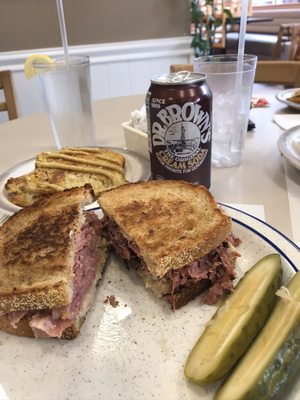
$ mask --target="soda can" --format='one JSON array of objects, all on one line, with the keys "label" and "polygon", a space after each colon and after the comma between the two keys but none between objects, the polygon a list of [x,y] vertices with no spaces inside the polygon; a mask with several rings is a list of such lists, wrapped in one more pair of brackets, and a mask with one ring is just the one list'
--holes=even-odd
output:
[{"label": "soda can", "polygon": [[170,73],[157,75],[151,78],[151,84],[146,96],[146,103],[151,172],[153,180],[166,179],[184,180],[210,188],[211,170],[211,129],[212,95],[206,81],[206,74],[183,71],[178,73]]}]

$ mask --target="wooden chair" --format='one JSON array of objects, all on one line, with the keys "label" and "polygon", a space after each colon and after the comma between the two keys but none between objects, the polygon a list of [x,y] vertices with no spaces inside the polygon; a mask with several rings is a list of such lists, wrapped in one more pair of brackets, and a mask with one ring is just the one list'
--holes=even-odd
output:
[{"label": "wooden chair", "polygon": [[[260,83],[274,83],[281,84],[294,87],[300,87],[300,61],[293,61],[270,60],[266,61],[258,61],[256,71],[255,78],[255,82]],[[175,64],[170,66],[170,72],[189,71],[193,71],[193,64]]]},{"label": "wooden chair", "polygon": [[264,83],[277,83],[282,84],[287,86],[298,87],[300,86],[300,61],[287,61],[276,60],[272,61],[258,61],[257,66],[255,78],[255,82]]},{"label": "wooden chair", "polygon": [[193,72],[193,65],[191,64],[174,64],[170,66],[170,72],[175,73],[181,71],[186,71]]},{"label": "wooden chair", "polygon": [[12,82],[12,78],[11,73],[10,71],[0,71],[0,90],[3,90],[4,94],[4,102],[0,102],[0,112],[4,111],[9,113],[8,114],[9,120],[12,120],[18,118],[18,116],[15,98],[14,90]]},{"label": "wooden chair", "polygon": [[273,48],[272,59],[276,59],[280,58],[281,49],[283,43],[290,41],[290,46],[289,51],[288,60],[292,61],[297,59],[296,55],[300,46],[300,23],[288,23],[280,25],[278,33],[277,41]]},{"label": "wooden chair", "polygon": [[[224,0],[224,7],[230,10],[233,16],[236,17],[241,17],[242,11],[242,5],[243,1],[241,0]],[[247,14],[248,16],[252,16],[253,12],[252,5],[252,0],[249,0],[248,3],[248,7]]]}]

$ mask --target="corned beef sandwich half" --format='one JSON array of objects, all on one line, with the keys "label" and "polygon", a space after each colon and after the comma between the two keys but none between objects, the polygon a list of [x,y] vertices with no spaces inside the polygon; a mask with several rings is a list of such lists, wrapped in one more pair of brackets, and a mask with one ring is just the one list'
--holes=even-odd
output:
[{"label": "corned beef sandwich half", "polygon": [[156,295],[168,301],[173,309],[179,308],[203,292],[202,298],[205,303],[213,304],[225,293],[230,293],[233,289],[232,281],[235,277],[234,267],[238,253],[235,248],[240,242],[231,234],[231,220],[218,206],[213,197],[205,187],[193,185],[187,182],[164,180],[132,183],[101,193],[98,200],[104,213],[103,223],[103,234],[128,267],[134,268],[142,278],[146,286],[154,291]]},{"label": "corned beef sandwich half", "polygon": [[96,285],[101,276],[107,257],[106,240],[100,236],[101,224],[96,214],[90,211],[84,211],[84,206],[94,201],[94,194],[90,184],[83,187],[67,190],[53,194],[44,198],[33,205],[18,212],[8,219],[0,229],[0,329],[19,336],[52,337],[70,339],[77,336],[94,297]]}]

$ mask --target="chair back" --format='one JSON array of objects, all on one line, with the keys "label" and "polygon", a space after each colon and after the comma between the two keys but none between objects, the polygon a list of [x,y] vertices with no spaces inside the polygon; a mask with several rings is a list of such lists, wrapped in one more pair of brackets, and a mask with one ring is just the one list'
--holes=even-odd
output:
[{"label": "chair back", "polygon": [[277,41],[274,46],[272,54],[272,60],[280,59],[283,44],[290,41],[288,60],[292,61],[295,60],[299,60],[300,52],[300,23],[286,23],[280,25],[277,38]]},{"label": "chair back", "polygon": [[282,84],[287,86],[298,87],[300,86],[300,61],[269,60],[265,61],[259,61],[257,64],[255,79],[255,82],[266,83],[273,83]]},{"label": "chair back", "polygon": [[182,71],[186,71],[193,72],[193,65],[191,64],[174,64],[170,66],[170,72],[173,73],[179,72]]},{"label": "chair back", "polygon": [[12,76],[10,71],[0,71],[0,90],[3,90],[4,94],[4,101],[0,103],[0,112],[7,112],[9,120],[12,120],[18,118],[18,116],[15,97],[14,90],[12,82]]},{"label": "chair back", "polygon": [[[275,83],[290,86],[296,87],[300,87],[300,61],[293,61],[271,60],[259,60],[257,63],[255,78],[254,82],[261,83]],[[193,71],[193,64],[174,64],[170,66],[170,72],[189,71]]]}]

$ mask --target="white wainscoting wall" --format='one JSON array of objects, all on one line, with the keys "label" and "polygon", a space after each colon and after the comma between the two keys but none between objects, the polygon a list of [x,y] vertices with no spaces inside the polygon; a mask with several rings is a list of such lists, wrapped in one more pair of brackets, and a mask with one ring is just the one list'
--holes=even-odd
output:
[{"label": "white wainscoting wall", "polygon": [[[92,96],[93,100],[137,94],[146,93],[150,83],[150,77],[156,74],[169,71],[170,64],[191,62],[192,56],[191,41],[191,37],[175,37],[177,38],[157,39],[105,44],[70,46],[70,54],[90,56],[92,88]],[[23,70],[24,62],[29,55],[35,53],[48,55],[54,57],[62,55],[62,48],[53,48],[0,53],[0,70],[12,70],[19,115],[20,117],[45,110],[40,94],[36,79],[27,80]],[[0,122],[7,120],[6,116],[0,116]]]}]

